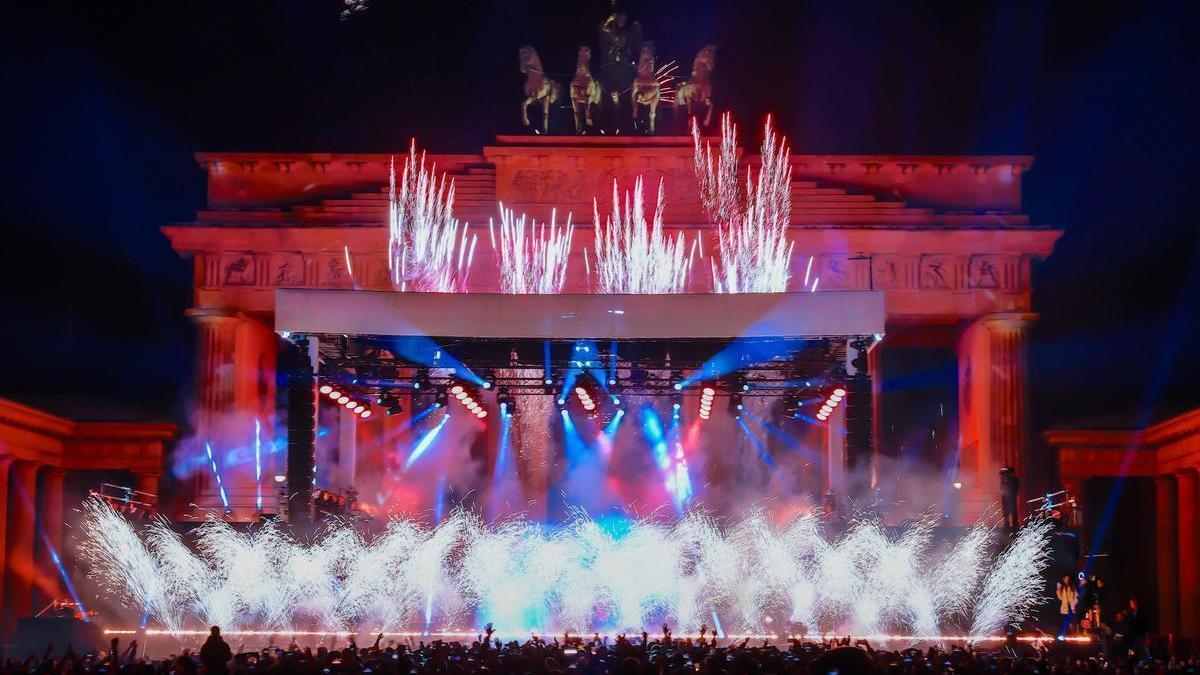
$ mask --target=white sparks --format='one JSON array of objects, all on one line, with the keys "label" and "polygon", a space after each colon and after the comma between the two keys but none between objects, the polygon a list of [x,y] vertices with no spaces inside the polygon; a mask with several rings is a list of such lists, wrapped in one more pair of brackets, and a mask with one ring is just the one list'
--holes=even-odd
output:
[{"label": "white sparks", "polygon": [[594,200],[595,264],[599,291],[603,293],[656,294],[682,293],[686,290],[692,260],[688,253],[684,233],[680,232],[673,239],[666,234],[663,222],[665,192],[661,180],[653,220],[648,224],[645,213],[642,178],[636,180],[633,193],[625,192],[623,209],[615,180],[613,186],[612,211],[602,225],[598,202]]},{"label": "white sparks", "polygon": [[556,221],[556,211],[553,211],[549,225],[530,219],[528,225],[524,214],[517,218],[511,209],[506,209],[502,202],[499,207],[501,217],[498,242],[493,221],[489,220],[489,231],[499,267],[501,292],[513,294],[553,294],[561,292],[565,284],[574,230],[570,215],[565,226],[559,226]]},{"label": "white sparks", "polygon": [[757,509],[724,527],[705,513],[691,512],[673,522],[657,519],[629,521],[618,535],[581,513],[559,528],[516,518],[494,524],[458,509],[436,526],[395,518],[376,536],[363,535],[346,524],[333,524],[311,541],[297,541],[270,522],[245,534],[218,520],[200,526],[191,549],[162,520],[148,524],[141,533],[102,501],[86,503],[81,552],[102,588],[174,634],[217,623],[227,630],[290,630],[307,625],[325,631],[455,630],[494,620],[505,633],[597,630],[597,616],[612,630],[623,632],[668,622],[681,631],[694,631],[718,614],[730,632],[765,632],[772,621],[809,633],[938,635],[959,634],[969,623],[971,635],[984,636],[1024,617],[1039,596],[1050,527],[1045,521],[1032,521],[991,567],[986,555],[994,530],[979,525],[942,555],[935,554],[933,518],[919,522],[893,535],[873,521],[858,521],[837,540],[826,540],[820,520],[808,515],[778,526]]},{"label": "white sparks", "polygon": [[1048,545],[1053,525],[1048,518],[1034,518],[1024,526],[1010,545],[998,558],[989,571],[975,605],[970,635],[982,636],[1020,622],[1042,600],[1043,584],[1042,573],[1048,563],[1049,557]]},{"label": "white sparks", "polygon": [[752,293],[785,292],[788,284],[793,245],[787,238],[791,212],[791,172],[788,146],[774,134],[769,117],[766,123],[760,153],[761,165],[756,179],[748,168],[744,192],[737,178],[738,151],[736,141],[736,129],[727,113],[722,118],[722,138],[720,151],[714,160],[711,145],[702,143],[698,126],[693,119],[694,165],[700,189],[700,201],[716,230],[718,255],[712,264],[715,291],[721,293]]},{"label": "white sparks", "polygon": [[454,183],[444,175],[439,179],[436,175],[436,166],[426,168],[424,152],[418,156],[414,142],[405,161],[398,191],[394,161],[391,167],[389,193],[389,246],[388,267],[393,288],[404,291],[431,292],[465,292],[476,241],[468,226],[453,216]]}]

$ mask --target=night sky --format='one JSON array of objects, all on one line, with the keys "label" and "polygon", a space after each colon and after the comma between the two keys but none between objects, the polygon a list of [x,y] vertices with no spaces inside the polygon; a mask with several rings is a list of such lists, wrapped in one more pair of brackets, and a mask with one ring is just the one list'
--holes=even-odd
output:
[{"label": "night sky", "polygon": [[[5,155],[0,163],[4,339],[0,394],[88,396],[101,409],[156,416],[178,415],[190,380],[194,337],[183,311],[189,304],[191,266],[173,253],[157,227],[190,218],[202,204],[205,175],[191,158],[195,151],[403,151],[412,136],[433,151],[475,152],[497,133],[517,131],[520,82],[515,51],[525,42],[537,46],[549,71],[570,72],[577,44],[592,42],[609,0],[478,3],[377,1],[350,22],[339,22],[340,0],[266,0],[135,3],[90,1],[75,6],[38,2],[8,3],[4,43]],[[715,81],[717,105],[751,130],[771,111],[798,153],[1030,153],[1037,161],[1025,180],[1025,208],[1035,223],[1067,230],[1054,255],[1036,269],[1032,397],[1037,431],[1056,424],[1138,425],[1200,404],[1196,316],[1200,298],[1196,109],[1195,3],[982,3],[957,1],[941,3],[623,2],[664,56],[686,64],[707,41],[719,44]]]}]

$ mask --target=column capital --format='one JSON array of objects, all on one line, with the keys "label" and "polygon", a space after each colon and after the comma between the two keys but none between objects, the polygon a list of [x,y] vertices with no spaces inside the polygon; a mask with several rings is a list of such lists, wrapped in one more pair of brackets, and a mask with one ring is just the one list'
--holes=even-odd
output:
[{"label": "column capital", "polygon": [[1200,469],[1193,467],[1180,467],[1168,474],[1160,477],[1173,477],[1177,482],[1179,481],[1200,480]]},{"label": "column capital", "polygon": [[16,471],[29,472],[36,475],[37,470],[46,465],[33,460],[23,459],[13,459],[11,467]]},{"label": "column capital", "polygon": [[1029,329],[1039,316],[1037,313],[1025,312],[1002,312],[998,313],[993,313],[982,316],[977,320],[990,328],[998,329],[1019,330],[1025,330]]},{"label": "column capital", "polygon": [[65,477],[66,471],[65,469],[54,466],[44,465],[40,467],[40,473],[46,477],[57,478],[61,478]]},{"label": "column capital", "polygon": [[245,317],[240,311],[234,310],[228,310],[217,308],[190,308],[185,311],[185,315],[197,323],[202,324],[209,323],[213,324],[228,323],[234,323],[241,320]]}]

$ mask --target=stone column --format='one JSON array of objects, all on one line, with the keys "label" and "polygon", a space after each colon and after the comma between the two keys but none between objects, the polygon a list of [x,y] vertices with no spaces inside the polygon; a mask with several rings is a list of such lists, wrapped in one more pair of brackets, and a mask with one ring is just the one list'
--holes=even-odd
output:
[{"label": "stone column", "polygon": [[[1012,466],[1022,483],[1018,507],[1023,501],[1031,477],[1026,474],[1028,445],[1027,366],[1027,344],[1028,332],[1036,315],[1027,313],[998,313],[982,317],[965,330],[959,341],[960,441],[964,482],[971,504],[967,511],[980,511],[983,505],[993,503],[999,498],[999,469]],[[964,514],[969,518],[978,517],[978,512]]]},{"label": "stone column", "polygon": [[1187,469],[1176,473],[1178,546],[1179,630],[1182,635],[1195,639],[1200,638],[1200,528],[1200,516],[1197,512],[1200,507],[1200,479],[1195,469]]},{"label": "stone column", "polygon": [[37,580],[34,588],[33,607],[37,612],[50,602],[62,598],[62,578],[59,569],[64,554],[63,543],[64,500],[63,496],[64,470],[47,466],[41,472],[37,496],[37,522],[40,535],[35,543]]},{"label": "stone column", "polygon": [[[242,319],[227,312],[207,309],[191,309],[188,314],[198,326],[198,364],[196,376],[196,436],[199,447],[190,451],[204,453],[204,443],[218,441],[217,437],[223,416],[231,412],[235,402],[237,374],[235,360],[237,331]],[[215,485],[208,472],[198,471],[194,483],[195,497],[211,492],[215,494]],[[200,503],[201,506],[220,507],[220,502],[213,504]]]},{"label": "stone column", "polygon": [[1177,495],[1175,479],[1169,475],[1162,475],[1155,478],[1155,516],[1157,557],[1158,603],[1159,612],[1157,632],[1162,634],[1179,632],[1179,560],[1177,510]]},{"label": "stone column", "polygon": [[25,461],[15,461],[11,469],[7,509],[5,592],[3,607],[3,636],[11,637],[16,626],[17,618],[31,615],[33,582],[36,574],[34,552],[36,521],[35,512],[37,464]]},{"label": "stone column", "polygon": [[7,526],[8,500],[10,489],[10,468],[14,459],[10,456],[0,456],[0,506],[5,507],[5,515],[0,515],[0,612],[5,605],[7,599],[4,595],[5,580],[7,576],[7,536],[8,530]]},{"label": "stone column", "polygon": [[156,496],[159,494],[159,486],[161,474],[157,473],[140,472],[135,474],[135,489],[139,492],[141,492]]}]

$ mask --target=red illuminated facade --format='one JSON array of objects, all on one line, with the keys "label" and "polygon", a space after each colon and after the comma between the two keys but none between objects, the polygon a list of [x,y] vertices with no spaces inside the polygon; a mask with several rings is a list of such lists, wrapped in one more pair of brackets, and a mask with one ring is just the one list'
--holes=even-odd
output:
[{"label": "red illuminated facade", "polygon": [[[952,351],[957,361],[957,415],[948,447],[962,448],[957,467],[962,492],[957,518],[970,522],[998,498],[998,470],[1011,465],[1023,476],[1043,463],[1031,460],[1026,368],[1028,331],[1037,317],[1031,304],[1031,267],[1050,255],[1061,232],[1034,224],[1022,210],[1021,181],[1034,162],[1029,156],[946,156],[792,155],[793,279],[803,278],[810,258],[819,293],[877,291],[885,297],[887,337],[871,350],[877,428],[887,406],[882,395],[888,349],[932,347]],[[207,206],[191,221],[162,228],[177,252],[193,261],[196,281],[191,315],[199,330],[195,439],[244,444],[255,420],[271,420],[276,410],[276,336],[272,329],[276,290],[294,288],[391,290],[387,273],[387,181],[392,156],[385,154],[199,153],[196,159],[208,176]],[[577,228],[567,293],[592,293],[583,269],[583,249],[591,247],[592,198],[609,199],[614,179],[626,191],[640,174],[651,185],[664,181],[667,228],[703,234],[711,228],[697,203],[691,138],[502,137],[478,154],[432,156],[433,161],[456,181],[455,212],[482,236],[469,278],[471,292],[497,292],[497,271],[486,245],[488,218],[496,218],[498,203],[540,219],[571,212],[584,227]],[[343,414],[337,433],[344,449],[339,488],[349,487],[354,481],[353,449],[385,437],[403,442],[403,416],[361,425]],[[234,518],[249,519],[255,516],[255,484],[234,477],[224,480]],[[200,473],[180,502],[219,506],[212,478]],[[692,292],[712,291],[706,275],[697,275]],[[830,433],[829,452],[834,457],[839,434]],[[281,472],[278,459],[263,471]]]},{"label": "red illuminated facade", "polygon": [[3,622],[0,635],[11,637],[17,618],[37,613],[51,601],[71,599],[63,579],[64,569],[74,574],[71,535],[64,523],[74,520],[68,515],[97,484],[110,479],[149,495],[158,495],[165,453],[177,435],[177,425],[167,423],[76,421],[8,399],[0,399],[0,500],[6,516],[0,528],[0,568],[3,572]]},{"label": "red illuminated facade", "polygon": [[[1118,573],[1140,582],[1142,593],[1129,592],[1129,596],[1155,597],[1159,631],[1200,637],[1200,408],[1140,430],[1068,429],[1049,430],[1044,437],[1056,449],[1062,485],[1082,505],[1081,540],[1085,546],[1117,561]],[[1121,522],[1115,513],[1117,499],[1125,500],[1124,514],[1136,514],[1133,523]]]}]

